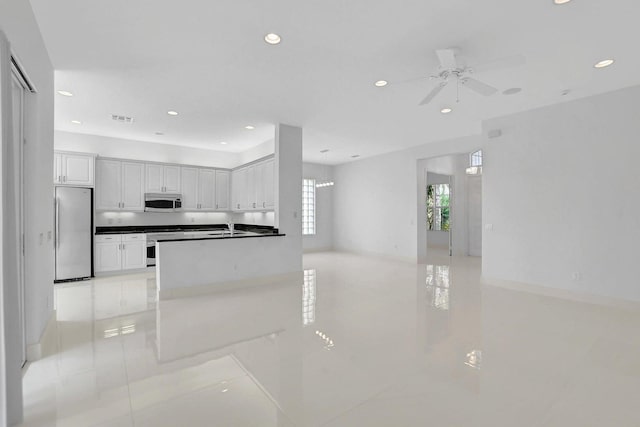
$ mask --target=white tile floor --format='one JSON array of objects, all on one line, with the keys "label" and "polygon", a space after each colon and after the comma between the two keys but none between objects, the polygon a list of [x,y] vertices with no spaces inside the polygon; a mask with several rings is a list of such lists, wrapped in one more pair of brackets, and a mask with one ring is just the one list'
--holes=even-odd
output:
[{"label": "white tile floor", "polygon": [[154,281],[150,275],[124,276],[56,287],[58,354],[32,364],[24,377],[26,426],[460,426],[640,426],[640,313],[565,301],[495,288],[482,288],[479,283],[479,259],[436,257],[425,266],[336,253],[305,255],[305,281],[156,303]]}]

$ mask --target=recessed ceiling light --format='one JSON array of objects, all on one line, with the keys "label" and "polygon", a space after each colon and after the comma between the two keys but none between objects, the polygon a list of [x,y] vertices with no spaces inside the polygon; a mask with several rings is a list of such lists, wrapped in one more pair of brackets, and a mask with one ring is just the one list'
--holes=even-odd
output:
[{"label": "recessed ceiling light", "polygon": [[63,96],[70,97],[74,96],[72,92],[67,91],[63,90],[58,90],[57,93]]},{"label": "recessed ceiling light", "polygon": [[220,144],[223,145],[227,145],[228,143],[224,141],[221,141]]},{"label": "recessed ceiling light", "polygon": [[570,94],[571,92],[571,90],[567,89],[565,90],[564,90],[561,92],[561,96],[566,96]]},{"label": "recessed ceiling light", "polygon": [[246,127],[245,125],[245,129],[250,130],[254,130],[255,128],[255,127],[251,125],[247,125]]},{"label": "recessed ceiling light", "polygon": [[354,155],[352,155],[351,158],[357,158],[361,156],[358,154]]},{"label": "recessed ceiling light", "polygon": [[165,134],[162,132],[155,132],[155,135],[161,136]]},{"label": "recessed ceiling light", "polygon": [[605,68],[613,64],[616,61],[613,59],[607,59],[600,61],[593,66],[596,68]]},{"label": "recessed ceiling light", "polygon": [[522,90],[522,88],[517,88],[517,87],[515,88],[511,88],[507,89],[504,91],[503,92],[504,95],[514,95],[520,93]]},{"label": "recessed ceiling light", "polygon": [[453,110],[450,108],[443,108],[441,111],[442,114],[448,114],[452,112]]},{"label": "recessed ceiling light", "polygon": [[264,37],[265,42],[272,45],[276,45],[280,43],[281,42],[281,38],[278,34],[272,33],[268,33],[270,34],[266,34]]},{"label": "recessed ceiling light", "polygon": [[178,112],[176,111],[171,110],[167,112],[167,114],[173,116],[177,116],[178,114]]},{"label": "recessed ceiling light", "polygon": [[554,0],[554,2],[556,5],[560,5],[565,4],[570,2],[572,0]]},{"label": "recessed ceiling light", "polygon": [[82,122],[77,120],[71,120],[71,123],[79,125],[83,123]]},{"label": "recessed ceiling light", "polygon": [[319,152],[321,153],[326,153],[330,151],[329,149],[324,149]]},{"label": "recessed ceiling light", "polygon": [[387,85],[389,83],[385,80],[379,80],[374,83],[374,85],[377,87],[383,87]]}]

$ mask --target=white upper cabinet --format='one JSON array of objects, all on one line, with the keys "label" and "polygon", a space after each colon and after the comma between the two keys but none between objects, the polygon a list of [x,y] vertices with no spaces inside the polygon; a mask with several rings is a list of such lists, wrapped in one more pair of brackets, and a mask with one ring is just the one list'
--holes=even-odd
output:
[{"label": "white upper cabinet", "polygon": [[262,165],[262,192],[263,198],[258,201],[262,203],[262,208],[271,210],[275,208],[275,163],[274,159],[266,160]]},{"label": "white upper cabinet", "polygon": [[121,210],[122,171],[121,168],[123,162],[112,160],[104,160],[98,159],[96,163],[96,184],[96,210]]},{"label": "white upper cabinet", "polygon": [[243,168],[232,171],[232,210],[238,211],[247,209],[247,168]]},{"label": "white upper cabinet", "polygon": [[[181,179],[182,183],[182,209],[185,211],[211,211],[216,210],[216,170],[200,168],[182,167]],[[226,192],[228,195],[228,188]]]},{"label": "white upper cabinet", "polygon": [[181,190],[182,198],[182,210],[198,210],[198,168],[182,167],[181,170],[182,192]]},{"label": "white upper cabinet", "polygon": [[123,162],[116,160],[106,160],[98,159],[96,163],[97,174],[96,183],[96,210],[109,211],[125,210],[128,211],[144,211],[144,164],[135,162]]},{"label": "white upper cabinet", "polygon": [[232,171],[232,210],[241,211],[262,211],[273,210],[275,207],[275,176],[274,159],[270,159]]},{"label": "white upper cabinet", "polygon": [[216,186],[215,182],[216,176],[216,171],[211,169],[199,169],[198,174],[198,209],[203,210],[213,210],[216,208],[215,203],[215,194]]},{"label": "white upper cabinet", "polygon": [[145,167],[146,172],[145,175],[145,191],[149,193],[159,193],[163,192],[164,186],[164,166],[155,164],[147,164]]},{"label": "white upper cabinet", "polygon": [[85,186],[94,186],[94,174],[95,156],[90,154],[61,152],[54,153],[54,183],[60,185]]},{"label": "white upper cabinet", "polygon": [[61,184],[62,182],[63,173],[62,164],[62,154],[60,153],[55,152],[54,155],[54,184]]},{"label": "white upper cabinet", "polygon": [[121,171],[122,169],[122,188],[121,195],[122,209],[130,211],[144,211],[144,164],[135,162],[122,162]]},{"label": "white upper cabinet", "polygon": [[257,173],[258,165],[252,165],[247,167],[246,188],[246,209],[251,210],[255,210],[257,207],[257,189],[259,186],[259,174]]},{"label": "white upper cabinet", "polygon": [[223,171],[217,170],[215,177],[215,210],[229,210],[230,206],[229,199],[230,177],[230,173],[227,171]]},{"label": "white upper cabinet", "polygon": [[146,183],[145,187],[147,193],[181,193],[181,170],[180,166],[163,165],[155,164],[146,164]]},{"label": "white upper cabinet", "polygon": [[164,192],[171,193],[181,193],[181,168],[178,166],[164,166]]}]

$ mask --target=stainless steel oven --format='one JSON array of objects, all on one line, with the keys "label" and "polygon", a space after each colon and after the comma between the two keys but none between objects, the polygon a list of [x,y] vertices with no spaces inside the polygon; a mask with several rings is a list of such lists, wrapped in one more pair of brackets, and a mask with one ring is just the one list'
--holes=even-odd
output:
[{"label": "stainless steel oven", "polygon": [[181,194],[153,193],[145,193],[145,211],[150,212],[176,212],[181,211],[182,207],[181,198]]}]

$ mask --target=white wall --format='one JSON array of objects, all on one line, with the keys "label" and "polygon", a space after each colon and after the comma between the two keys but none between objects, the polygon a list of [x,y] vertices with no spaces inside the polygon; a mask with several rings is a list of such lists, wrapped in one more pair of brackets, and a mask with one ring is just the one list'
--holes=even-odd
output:
[{"label": "white wall", "polygon": [[[483,184],[483,222],[493,225],[493,231],[485,230],[483,236],[483,275],[490,279],[494,278],[550,287],[566,291],[576,291],[640,301],[640,288],[637,269],[640,237],[640,199],[639,195],[640,123],[638,119],[640,86],[489,121],[485,125],[485,129],[502,129],[503,136],[488,143],[484,151]],[[580,280],[571,280],[574,272],[579,273]]]},{"label": "white wall", "polygon": [[239,162],[237,166],[241,164],[245,164],[262,158],[270,155],[274,154],[275,150],[275,140],[271,139],[256,146],[244,151],[239,153]]},{"label": "white wall", "polygon": [[418,258],[417,224],[419,191],[417,178],[418,160],[454,153],[467,153],[481,146],[483,139],[478,135],[434,143],[336,166],[334,170],[334,248],[341,250],[382,255],[416,262]]},{"label": "white wall", "polygon": [[283,271],[302,271],[302,221],[301,217],[302,209],[302,158],[303,132],[301,128],[285,125],[277,124],[275,134],[275,185],[277,190],[275,194],[276,198],[275,203],[276,208],[274,226],[287,235],[280,251],[280,256],[287,261]]},{"label": "white wall", "polygon": [[[52,201],[53,189],[53,161],[54,75],[52,66],[29,2],[21,0],[3,0],[0,4],[0,28],[8,38],[13,54],[17,56],[30,79],[36,87],[38,93],[28,95],[26,100],[25,147],[25,208],[26,212],[25,225],[25,245],[26,265],[25,283],[26,337],[28,345],[38,342],[52,312],[54,265],[52,240],[47,239],[48,233],[53,231],[53,205]],[[16,383],[8,384],[8,389],[15,398],[12,405],[8,408],[10,421],[15,422],[21,418],[21,376]],[[20,352],[19,347],[6,350]]]},{"label": "white wall", "polygon": [[161,144],[91,135],[72,133],[60,131],[55,131],[55,149],[80,152],[93,153],[103,157],[110,157],[146,161],[184,164],[209,167],[232,168],[242,164],[241,155],[237,153],[209,150],[165,144]]},{"label": "white wall", "polygon": [[[329,250],[333,249],[333,197],[335,186],[316,188],[316,211],[315,215],[316,221],[316,235],[303,235],[303,247],[306,252]],[[303,163],[303,178],[316,179],[317,183],[333,180],[333,167],[328,165],[324,165],[308,163]]]}]

